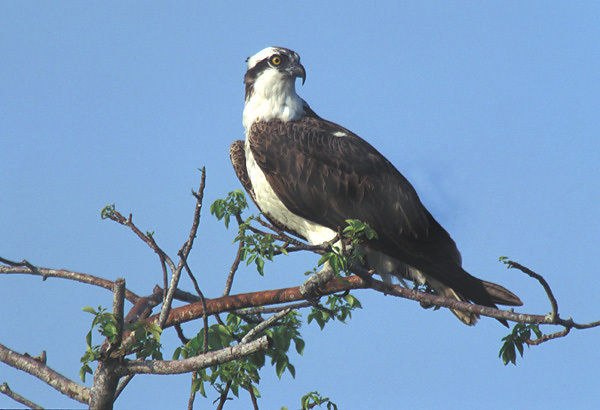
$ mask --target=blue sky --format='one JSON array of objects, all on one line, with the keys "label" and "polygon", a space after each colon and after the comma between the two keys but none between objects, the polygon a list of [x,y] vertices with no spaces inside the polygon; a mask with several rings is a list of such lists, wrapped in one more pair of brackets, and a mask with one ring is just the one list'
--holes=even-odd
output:
[{"label": "blue sky", "polygon": [[[330,2],[146,2],[22,2],[0,2],[0,189],[0,256],[15,260],[27,259],[38,266],[69,269],[114,279],[125,275],[129,287],[142,296],[163,279],[155,254],[125,228],[100,219],[100,209],[113,202],[145,231],[153,231],[161,247],[175,257],[189,230],[194,203],[189,191],[199,185],[199,166],[207,168],[207,183],[200,235],[189,262],[208,298],[220,295],[234,254],[233,233],[208,214],[209,203],[240,187],[228,160],[228,147],[233,140],[243,138],[242,120],[244,59],[267,46],[282,45],[300,53],[308,79],[299,92],[317,113],[356,132],[385,154],[414,185],[426,206],[456,240],[468,272],[507,286],[524,300],[523,312],[546,314],[550,309],[540,285],[516,271],[508,271],[496,260],[505,254],[544,275],[553,287],[562,315],[584,322],[599,319],[598,244],[600,240],[600,89],[600,7],[597,2],[390,2],[386,3]],[[298,375],[278,380],[273,369],[263,371],[261,409],[298,408],[301,395],[319,389],[345,410],[373,408],[598,408],[598,330],[577,331],[566,338],[529,349],[519,365],[505,367],[496,356],[506,330],[495,321],[483,318],[475,328],[465,327],[448,312],[423,310],[415,303],[367,291],[355,293],[364,306],[347,325],[333,323],[322,332],[314,325],[305,326],[305,356],[291,356]],[[50,366],[76,380],[90,319],[81,306],[111,306],[111,293],[69,281],[21,276],[0,277],[1,344],[34,355],[46,349]],[[190,377],[137,376],[116,404],[118,408],[186,408]],[[260,278],[252,268],[240,271],[234,293],[298,285],[319,258],[306,254],[277,259]],[[0,364],[0,381],[45,407],[79,407],[35,379]],[[164,335],[167,355],[178,345],[175,335]],[[245,396],[225,408],[246,409],[250,404]],[[201,322],[183,327],[189,336],[199,331]],[[0,408],[19,406],[2,395]]]}]

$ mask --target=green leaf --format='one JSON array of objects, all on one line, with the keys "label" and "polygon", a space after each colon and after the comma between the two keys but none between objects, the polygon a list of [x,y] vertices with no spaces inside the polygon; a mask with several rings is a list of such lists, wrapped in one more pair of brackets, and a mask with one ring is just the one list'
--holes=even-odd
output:
[{"label": "green leaf", "polygon": [[294,338],[294,340],[295,348],[298,354],[302,355],[305,347],[305,343],[303,339],[298,338]]},{"label": "green leaf", "polygon": [[276,361],[276,374],[280,379],[287,366],[287,360],[283,358],[280,358],[280,359]]},{"label": "green leaf", "polygon": [[86,306],[81,309],[86,312],[91,314],[95,315],[98,313],[90,306]]},{"label": "green leaf", "polygon": [[87,373],[92,374],[92,370],[89,365],[85,364],[81,367],[79,374],[80,379],[84,382],[85,382],[86,376]]},{"label": "green leaf", "polygon": [[264,265],[265,263],[263,259],[259,258],[258,257],[255,261],[257,268],[258,272],[262,275],[260,276],[264,276]]},{"label": "green leaf", "polygon": [[251,384],[251,388],[253,393],[255,397],[260,398],[261,396],[259,391],[256,385],[255,384]]}]

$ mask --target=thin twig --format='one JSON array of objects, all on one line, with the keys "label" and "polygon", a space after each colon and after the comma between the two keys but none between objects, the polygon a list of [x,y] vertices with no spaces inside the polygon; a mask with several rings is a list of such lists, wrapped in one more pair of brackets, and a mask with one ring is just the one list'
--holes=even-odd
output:
[{"label": "thin twig", "polygon": [[227,399],[228,393],[230,389],[232,382],[231,380],[228,380],[224,389],[220,396],[220,399],[217,407],[216,410],[222,410]]},{"label": "thin twig", "polygon": [[118,385],[115,394],[114,402],[118,398],[121,393],[135,375],[131,374],[132,375],[127,375],[121,378]]},{"label": "thin twig", "polygon": [[203,202],[203,195],[205,186],[206,176],[205,168],[201,168],[201,180],[199,190],[198,192],[193,194],[196,199],[196,203],[192,225],[187,241],[185,242],[180,251],[181,256],[177,268],[173,269],[171,280],[167,294],[162,307],[160,315],[159,326],[163,328],[171,308],[171,305],[175,291],[177,287],[183,266],[192,248],[194,240],[196,236],[200,220],[200,215]]},{"label": "thin twig", "polygon": [[121,213],[114,209],[112,209],[110,213],[107,213],[106,217],[124,226],[128,227],[158,255],[161,260],[165,260],[171,269],[171,270],[175,270],[175,266],[173,262],[167,254],[158,246],[151,233],[144,234],[132,221],[132,215],[131,213],[127,219]]},{"label": "thin twig", "polygon": [[195,380],[198,376],[198,371],[194,370],[192,373],[192,377],[191,379],[192,383],[192,387],[190,390],[190,396],[188,402],[188,410],[193,410],[193,406],[196,394],[196,390],[193,389],[193,384]]},{"label": "thin twig", "polygon": [[552,311],[551,314],[551,319],[552,323],[556,323],[556,320],[559,318],[558,313],[558,306],[556,298],[555,298],[549,285],[545,279],[540,275],[534,272],[530,269],[514,261],[510,260],[504,260],[503,262],[507,264],[510,267],[515,268],[521,271],[531,277],[537,280],[543,287],[550,302]]},{"label": "thin twig", "polygon": [[263,226],[277,233],[278,235],[273,237],[275,237],[283,242],[291,243],[295,245],[304,245],[304,243],[295,238],[291,237],[287,233],[275,226],[263,220],[259,216],[254,219]]},{"label": "thin twig", "polygon": [[278,320],[288,314],[292,310],[288,308],[286,310],[276,313],[253,328],[242,338],[241,343],[247,343],[251,340],[258,334],[264,330],[270,327]]},{"label": "thin twig", "polygon": [[186,344],[191,340],[185,336],[183,332],[183,330],[180,324],[178,324],[174,326],[178,337],[182,343],[182,344]]},{"label": "thin twig", "polygon": [[257,399],[253,392],[252,385],[251,385],[248,390],[253,406],[254,410],[259,410]]},{"label": "thin twig", "polygon": [[224,293],[223,291],[223,296],[228,296],[231,290],[234,276],[239,266],[241,258],[241,253],[244,246],[244,241],[240,239],[235,259],[230,269],[225,286]]},{"label": "thin twig", "polygon": [[0,385],[0,392],[31,409],[44,409],[41,406],[29,400],[17,393],[11,390],[6,382]]},{"label": "thin twig", "polygon": [[566,336],[570,331],[571,327],[565,327],[563,330],[555,333],[544,335],[543,336],[539,338],[534,340],[530,339],[525,342],[529,345],[538,345],[547,341],[558,338]]},{"label": "thin twig", "polygon": [[203,340],[203,353],[206,353],[208,350],[208,318],[206,312],[206,302],[203,294],[199,287],[199,286],[187,262],[182,253],[180,253],[181,260],[183,261],[185,269],[193,283],[195,289],[197,293],[203,306],[203,331],[204,335]]},{"label": "thin twig", "polygon": [[[77,272],[60,269],[53,269],[33,266],[29,262],[25,261],[18,263],[12,262],[0,257],[0,261],[11,266],[0,266],[0,273],[7,274],[27,274],[41,276],[44,280],[50,277],[53,277],[72,280],[100,287],[112,291],[114,285],[113,281],[108,280],[91,275]],[[128,290],[126,290],[125,296],[130,302],[135,303],[139,297],[138,295]]]},{"label": "thin twig", "polygon": [[301,302],[282,306],[268,308],[262,307],[249,308],[236,311],[232,312],[238,315],[266,314],[273,313],[277,313],[287,309],[291,309],[291,310],[304,308],[313,306],[314,304],[310,302]]}]

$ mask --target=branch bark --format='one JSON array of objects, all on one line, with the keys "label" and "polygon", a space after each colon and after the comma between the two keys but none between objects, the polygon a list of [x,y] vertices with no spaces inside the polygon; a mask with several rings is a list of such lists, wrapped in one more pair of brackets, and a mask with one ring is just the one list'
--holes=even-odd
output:
[{"label": "branch bark", "polygon": [[3,383],[0,387],[0,392],[11,398],[16,401],[32,409],[42,409],[44,408],[29,400],[17,393],[10,389],[7,383]]},{"label": "branch bark", "polygon": [[18,353],[0,344],[0,360],[10,366],[23,371],[43,381],[58,391],[79,402],[85,404],[89,403],[91,390],[69,379],[33,358]]},{"label": "branch bark", "polygon": [[[101,278],[92,275],[71,271],[60,269],[54,269],[32,266],[30,263],[29,266],[0,266],[0,274],[25,274],[41,276],[44,281],[49,277],[68,279],[104,288],[112,291],[115,282]],[[127,289],[124,297],[132,303],[135,303],[140,297]],[[1,258],[3,262],[7,260]]]},{"label": "branch bark", "polygon": [[128,374],[175,374],[188,373],[193,371],[238,359],[256,352],[267,349],[270,345],[270,341],[267,336],[263,336],[253,341],[240,344],[222,349],[217,351],[209,352],[188,359],[172,360],[142,360],[126,361],[123,366],[116,370],[121,376]]}]

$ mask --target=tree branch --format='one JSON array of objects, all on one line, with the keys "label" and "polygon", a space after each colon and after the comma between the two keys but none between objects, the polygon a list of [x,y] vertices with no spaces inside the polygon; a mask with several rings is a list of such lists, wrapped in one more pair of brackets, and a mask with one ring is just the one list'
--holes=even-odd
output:
[{"label": "tree branch", "polygon": [[[112,291],[114,286],[114,282],[91,275],[77,272],[60,269],[52,269],[40,267],[35,267],[25,260],[20,263],[12,262],[0,257],[0,262],[11,265],[13,266],[0,266],[0,273],[7,274],[27,274],[41,276],[45,280],[49,277],[63,278],[97,286]],[[126,289],[125,298],[134,304],[140,296]]]},{"label": "tree branch", "polygon": [[61,393],[83,404],[89,404],[91,390],[69,379],[33,358],[18,353],[0,344],[0,360],[10,366],[23,371],[43,381]]},{"label": "tree branch", "polygon": [[258,334],[264,330],[270,327],[278,320],[288,314],[292,310],[288,308],[283,311],[277,313],[268,318],[257,325],[253,328],[242,338],[241,343],[247,343],[251,340]]},{"label": "tree branch", "polygon": [[167,263],[173,272],[175,269],[175,265],[167,254],[158,246],[151,233],[145,234],[132,222],[132,215],[131,213],[127,219],[112,206],[106,213],[105,211],[108,207],[103,210],[102,216],[112,220],[124,226],[128,227],[158,255],[162,263],[163,261]]},{"label": "tree branch", "polygon": [[223,296],[228,296],[230,293],[233,281],[234,276],[240,264],[242,248],[245,246],[243,240],[240,240],[238,246],[235,259],[230,269],[223,294]]},{"label": "tree branch", "polygon": [[186,373],[231,361],[251,354],[266,349],[270,346],[270,342],[267,336],[264,336],[251,342],[240,344],[215,351],[210,352],[189,358],[177,360],[141,360],[125,361],[124,364],[117,372],[122,375],[131,374],[177,374]]},{"label": "tree branch", "polygon": [[180,260],[176,269],[172,269],[172,273],[171,282],[161,309],[160,317],[158,325],[163,328],[168,316],[175,291],[177,287],[184,264],[192,248],[194,240],[196,237],[200,219],[200,213],[202,208],[204,188],[205,188],[206,173],[204,167],[201,170],[201,181],[199,189],[197,193],[193,193],[197,201],[196,202],[192,226],[187,240],[180,251]]},{"label": "tree branch", "polygon": [[44,409],[42,407],[11,390],[7,383],[3,383],[0,387],[0,392],[6,395],[16,401],[24,405],[29,408],[34,409]]},{"label": "tree branch", "polygon": [[551,317],[553,324],[558,318],[558,306],[557,301],[553,294],[552,290],[546,280],[540,275],[534,272],[528,268],[514,261],[507,259],[501,258],[502,262],[508,265],[508,268],[515,268],[521,271],[531,277],[537,280],[543,287],[550,302],[552,311],[551,312]]}]

